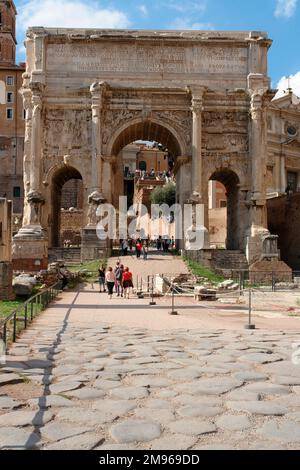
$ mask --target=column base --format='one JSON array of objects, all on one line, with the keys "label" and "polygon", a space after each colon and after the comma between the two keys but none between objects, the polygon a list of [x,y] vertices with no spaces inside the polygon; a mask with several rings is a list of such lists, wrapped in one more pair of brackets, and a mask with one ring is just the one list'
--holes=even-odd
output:
[{"label": "column base", "polygon": [[18,271],[33,272],[37,272],[48,268],[48,241],[41,226],[37,225],[33,225],[31,226],[26,226],[21,228],[17,235],[13,237],[12,257],[13,259],[13,269]]},{"label": "column base", "polygon": [[13,300],[15,299],[15,295],[13,291],[12,283],[13,277],[13,267],[11,262],[0,262],[0,300]]},{"label": "column base", "polygon": [[106,258],[111,255],[111,245],[109,240],[100,240],[97,235],[96,228],[95,226],[87,226],[82,229],[82,237],[81,258],[81,262],[89,261]]},{"label": "column base", "polygon": [[270,235],[269,231],[263,227],[253,226],[250,231],[250,232],[246,238],[246,257],[249,264],[250,265],[261,259],[263,254],[263,241],[266,236]]}]

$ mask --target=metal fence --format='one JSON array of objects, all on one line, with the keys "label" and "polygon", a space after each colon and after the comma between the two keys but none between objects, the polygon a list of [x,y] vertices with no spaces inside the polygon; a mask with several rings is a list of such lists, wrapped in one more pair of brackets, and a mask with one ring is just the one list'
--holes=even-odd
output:
[{"label": "metal fence", "polygon": [[0,336],[6,347],[12,342],[16,341],[17,336],[22,330],[27,328],[28,324],[31,323],[35,316],[49,305],[61,290],[61,283],[57,281],[57,283],[30,298],[22,304],[4,319],[0,321]]}]

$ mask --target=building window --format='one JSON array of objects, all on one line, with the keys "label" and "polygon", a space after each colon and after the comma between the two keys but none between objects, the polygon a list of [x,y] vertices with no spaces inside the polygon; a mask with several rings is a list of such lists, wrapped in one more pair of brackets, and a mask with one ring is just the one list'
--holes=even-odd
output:
[{"label": "building window", "polygon": [[14,77],[12,76],[7,76],[7,79],[6,80],[7,86],[13,86],[14,84]]},{"label": "building window", "polygon": [[147,165],[145,161],[140,161],[139,164],[139,170],[143,171],[147,171]]},{"label": "building window", "polygon": [[7,95],[7,103],[13,103],[13,94],[12,92],[8,92]]},{"label": "building window", "polygon": [[220,200],[220,208],[226,208],[227,206],[227,201],[225,200]]},{"label": "building window", "polygon": [[8,108],[6,111],[6,118],[9,120],[13,120],[13,110],[12,108]]},{"label": "building window", "polygon": [[288,171],[287,174],[287,190],[290,191],[296,192],[297,190],[298,177],[298,173],[296,172]]},{"label": "building window", "polygon": [[14,187],[13,190],[13,197],[16,198],[20,198],[21,196],[21,188],[19,187]]}]

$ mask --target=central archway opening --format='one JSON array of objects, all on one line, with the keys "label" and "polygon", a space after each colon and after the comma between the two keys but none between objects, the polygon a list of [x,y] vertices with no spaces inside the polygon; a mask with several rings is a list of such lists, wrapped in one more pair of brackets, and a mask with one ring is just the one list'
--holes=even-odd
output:
[{"label": "central archway opening", "polygon": [[[130,125],[121,132],[116,139],[112,148],[112,154],[116,156],[116,161],[114,175],[114,204],[117,205],[119,196],[123,195],[127,196],[127,205],[128,209],[133,206],[136,207],[143,205],[147,208],[149,214],[151,214],[151,205],[153,202],[154,194],[162,190],[162,194],[174,194],[174,204],[176,201],[176,182],[174,172],[175,159],[182,154],[182,150],[177,138],[168,128],[163,125],[147,120]],[[165,236],[172,234],[175,235],[175,226],[174,221],[166,220],[166,223],[162,225],[166,232]],[[153,240],[159,235],[157,233],[148,233],[149,237]],[[172,226],[169,231],[170,224]]]},{"label": "central archway opening", "polygon": [[74,246],[79,246],[81,242],[81,231],[83,220],[83,187],[82,176],[78,170],[69,166],[65,166],[57,171],[54,175],[52,181],[51,197],[52,201],[52,213],[51,236],[51,247],[55,248],[63,246],[67,247]]},{"label": "central archway opening", "polygon": [[210,176],[209,187],[209,226],[211,245],[216,248],[225,248],[228,250],[240,250],[240,243],[239,197],[239,179],[236,173],[228,169],[221,169],[216,171]]}]

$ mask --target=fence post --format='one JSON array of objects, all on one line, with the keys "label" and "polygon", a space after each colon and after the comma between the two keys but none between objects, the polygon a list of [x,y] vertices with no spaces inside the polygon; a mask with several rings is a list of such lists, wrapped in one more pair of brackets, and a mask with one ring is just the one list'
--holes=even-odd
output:
[{"label": "fence post", "polygon": [[24,326],[26,330],[27,327],[27,320],[28,310],[28,306],[26,302],[25,306],[24,319]]},{"label": "fence post", "polygon": [[272,273],[272,292],[275,292],[275,274],[273,270]]},{"label": "fence post", "polygon": [[250,287],[249,290],[249,295],[248,312],[248,324],[245,325],[245,329],[252,330],[254,330],[256,325],[252,324],[252,291]]},{"label": "fence post", "polygon": [[172,308],[171,306],[172,310],[168,313],[171,315],[178,315],[178,314],[177,310],[176,312],[174,307],[175,297],[175,291],[173,283],[171,284],[172,292]]},{"label": "fence post", "polygon": [[17,341],[16,340],[16,324],[17,320],[16,316],[16,312],[15,311],[13,318],[13,342]]},{"label": "fence post", "polygon": [[153,306],[157,304],[156,303],[154,300],[154,276],[152,276],[152,280],[151,295],[151,300],[149,304],[149,305]]}]

